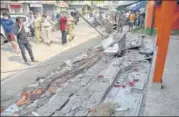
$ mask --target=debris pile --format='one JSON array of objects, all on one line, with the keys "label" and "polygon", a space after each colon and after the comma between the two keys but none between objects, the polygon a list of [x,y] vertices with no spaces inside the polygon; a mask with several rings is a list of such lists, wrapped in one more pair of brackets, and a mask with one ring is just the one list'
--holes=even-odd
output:
[{"label": "debris pile", "polygon": [[[56,71],[52,72],[49,76],[36,79],[35,83],[28,86],[22,91],[21,98],[14,104],[1,111],[3,112],[0,114],[4,116],[17,114],[21,116],[91,116],[89,115],[98,116],[129,115],[137,115],[142,98],[144,94],[137,94],[131,89],[143,90],[147,81],[148,76],[150,69],[150,63],[146,60],[150,57],[139,53],[139,50],[127,49],[129,48],[138,47],[142,47],[142,44],[137,43],[135,46],[130,43],[126,42],[127,38],[126,33],[118,34],[114,33],[107,39],[102,42],[102,44],[97,47],[91,49],[87,52],[78,56],[72,60],[68,60],[63,63]],[[125,52],[124,56],[120,57],[116,57],[113,55],[117,54],[121,55],[122,52]],[[117,51],[114,51],[108,52],[113,49],[117,47]],[[135,38],[137,39],[141,40],[141,38]]]}]

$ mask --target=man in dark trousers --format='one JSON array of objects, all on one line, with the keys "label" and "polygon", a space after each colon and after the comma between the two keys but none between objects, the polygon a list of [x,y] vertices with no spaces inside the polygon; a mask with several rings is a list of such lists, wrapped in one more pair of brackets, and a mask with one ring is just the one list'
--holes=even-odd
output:
[{"label": "man in dark trousers", "polygon": [[25,53],[25,48],[26,48],[29,54],[32,61],[33,62],[37,62],[37,60],[35,60],[33,54],[31,46],[28,40],[27,41],[27,37],[23,24],[22,20],[19,16],[16,20],[15,28],[14,29],[14,33],[16,34],[18,43],[21,51],[22,56],[24,60],[27,65],[31,65],[30,64],[27,59]]},{"label": "man in dark trousers", "polygon": [[67,26],[67,18],[64,14],[63,12],[60,17],[60,19],[59,24],[60,22],[60,27],[62,38],[62,44],[68,43],[67,42],[67,36],[66,32]]}]

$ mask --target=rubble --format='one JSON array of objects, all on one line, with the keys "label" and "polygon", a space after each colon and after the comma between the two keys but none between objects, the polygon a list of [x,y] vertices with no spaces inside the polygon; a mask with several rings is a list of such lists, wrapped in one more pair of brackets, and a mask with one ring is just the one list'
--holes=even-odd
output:
[{"label": "rubble", "polygon": [[[9,114],[12,114],[18,112],[19,115],[28,116],[88,116],[92,115],[97,116],[112,116],[116,115],[133,116],[138,116],[139,109],[143,96],[142,92],[138,94],[132,91],[132,89],[140,90],[144,90],[145,85],[147,81],[148,75],[150,71],[150,63],[146,60],[153,57],[140,54],[142,46],[142,38],[138,37],[139,36],[126,35],[126,33],[119,34],[113,33],[110,37],[102,42],[101,47],[99,46],[91,49],[87,52],[82,54],[71,60],[66,61],[56,70],[47,76],[41,78],[37,78],[34,84],[30,85],[25,89],[23,91],[21,97],[16,103],[17,107],[22,109]],[[121,57],[115,57],[110,55],[111,53],[120,55],[122,51],[125,51],[125,55]],[[136,47],[140,47],[140,51],[139,49],[132,50]]]},{"label": "rubble", "polygon": [[143,43],[141,48],[140,49],[140,53],[145,54],[149,54],[149,55],[153,54],[154,50],[154,41],[152,39],[146,38],[144,40],[143,38]]},{"label": "rubble", "polygon": [[34,116],[38,116],[40,115],[35,112],[32,112],[32,115]]},{"label": "rubble", "polygon": [[12,104],[14,105],[11,105],[7,108],[1,113],[1,116],[11,116],[20,110],[18,106],[16,104]]},{"label": "rubble", "polygon": [[111,103],[107,102],[109,103],[103,103],[98,106],[100,107],[97,107],[97,108],[90,111],[91,112],[90,116],[111,116],[115,111],[115,105]]},{"label": "rubble", "polygon": [[142,43],[142,38],[143,40],[142,36],[141,36],[137,34],[131,34],[129,33],[126,37],[126,49],[136,48],[137,47],[141,47]]},{"label": "rubble", "polygon": [[104,49],[104,51],[102,52],[109,54],[121,54],[121,52],[125,49],[126,43],[125,45],[126,39],[126,33],[121,33],[123,34],[117,33],[113,33],[115,34],[111,35],[111,37],[107,38],[109,39],[103,40],[102,45]]}]

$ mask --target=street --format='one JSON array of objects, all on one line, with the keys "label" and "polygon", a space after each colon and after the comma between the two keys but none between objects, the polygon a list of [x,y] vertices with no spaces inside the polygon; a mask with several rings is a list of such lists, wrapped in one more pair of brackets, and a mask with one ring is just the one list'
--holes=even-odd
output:
[{"label": "street", "polygon": [[[83,20],[81,20],[79,24],[75,27],[75,32],[74,30],[75,37],[73,41],[69,42],[68,43],[65,47],[61,43],[61,33],[62,32],[58,31],[52,33],[54,44],[53,43],[50,47],[44,44],[37,44],[32,41],[31,41],[33,52],[34,50],[34,55],[35,57],[40,63],[64,51],[77,46],[80,44],[81,44],[95,38],[96,37],[100,36],[92,27]],[[1,46],[1,72],[9,71],[23,68],[27,68],[30,66],[25,65],[20,53],[18,55],[12,52],[11,46],[8,42],[7,44]],[[1,80],[18,73],[19,72],[9,72],[11,73],[7,73],[1,74]],[[88,48],[88,46],[84,46],[84,48]],[[29,58],[27,51],[26,53],[28,58]],[[102,29],[99,30],[103,31]]]},{"label": "street", "polygon": [[[23,71],[19,71],[14,73],[9,73],[1,74],[1,79],[2,79],[1,83],[1,87],[2,89],[0,94],[4,96],[1,99],[2,104],[4,105],[8,105],[18,99],[20,95],[19,92],[20,92],[26,87],[30,84],[34,83],[36,78],[39,77],[44,77],[50,73],[54,70],[56,70],[64,61],[72,58],[78,55],[83,52],[87,51],[89,48],[93,47],[101,42],[102,39],[100,35],[86,23],[82,21],[79,25],[81,26],[82,25],[83,27],[83,31],[85,32],[81,32],[81,30],[77,25],[76,30],[76,35],[75,39],[66,46],[65,47],[60,43],[54,44],[50,47],[47,46],[43,44],[37,44],[33,42],[31,43],[33,47],[35,56],[40,62],[32,66],[44,66],[49,64],[53,64],[50,66],[37,68]],[[8,44],[1,47],[1,64],[2,62],[1,68],[1,72],[7,70],[11,70],[25,68],[29,67],[24,64],[20,54],[18,55],[17,55],[12,52],[9,44]],[[56,38],[60,40],[60,36]],[[13,58],[11,59],[9,61],[9,58]],[[6,103],[7,100],[7,104]]]}]

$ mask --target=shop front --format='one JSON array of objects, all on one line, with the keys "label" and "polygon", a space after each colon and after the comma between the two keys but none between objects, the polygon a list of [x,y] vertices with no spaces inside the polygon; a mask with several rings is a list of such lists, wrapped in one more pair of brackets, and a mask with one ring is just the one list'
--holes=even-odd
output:
[{"label": "shop front", "polygon": [[37,11],[42,12],[43,10],[43,5],[42,4],[38,4],[32,3],[34,4],[30,4],[30,11],[36,12]]},{"label": "shop front", "polygon": [[15,14],[19,14],[23,13],[22,4],[9,4],[9,12]]},{"label": "shop front", "polygon": [[47,12],[47,14],[51,15],[55,14],[55,5],[53,4],[43,4],[43,11]]}]

